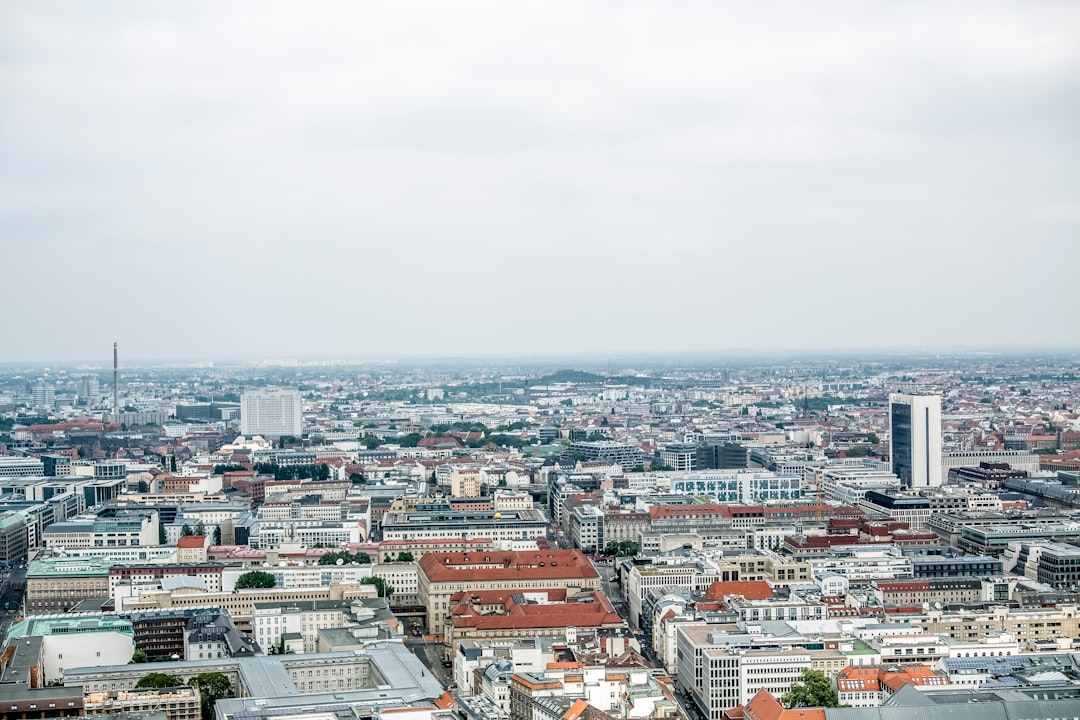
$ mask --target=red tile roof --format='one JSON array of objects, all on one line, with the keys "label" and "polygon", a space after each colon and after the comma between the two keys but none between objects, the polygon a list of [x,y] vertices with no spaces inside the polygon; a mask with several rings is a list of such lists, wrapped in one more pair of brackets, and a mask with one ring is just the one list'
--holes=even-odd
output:
[{"label": "red tile roof", "polygon": [[570,579],[597,580],[599,576],[596,570],[579,550],[550,550],[544,551],[449,553],[426,553],[418,565],[431,583],[449,582],[472,583],[499,581],[508,582],[538,580],[566,580]]},{"label": "red tile roof", "polygon": [[706,597],[710,600],[722,600],[728,597],[740,596],[748,600],[762,600],[774,598],[774,593],[768,583],[764,581],[730,581],[728,582],[716,582],[710,585],[706,592]]}]

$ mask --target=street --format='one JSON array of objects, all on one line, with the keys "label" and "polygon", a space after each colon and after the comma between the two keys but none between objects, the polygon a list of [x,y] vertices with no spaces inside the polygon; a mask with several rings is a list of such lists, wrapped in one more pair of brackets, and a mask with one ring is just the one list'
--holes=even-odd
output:
[{"label": "street", "polygon": [[26,571],[25,567],[15,567],[2,569],[2,584],[0,584],[0,633],[6,634],[14,618],[22,614],[22,605],[24,590],[19,588],[25,588],[25,579]]}]

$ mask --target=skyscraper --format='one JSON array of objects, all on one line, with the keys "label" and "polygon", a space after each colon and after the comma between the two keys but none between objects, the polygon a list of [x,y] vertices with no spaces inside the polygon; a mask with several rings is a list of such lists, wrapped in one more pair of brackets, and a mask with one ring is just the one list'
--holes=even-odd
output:
[{"label": "skyscraper", "polygon": [[259,435],[272,438],[287,436],[301,437],[302,431],[302,402],[299,392],[296,388],[268,387],[257,389],[245,390],[241,397],[241,433],[245,435]]},{"label": "skyscraper", "polygon": [[941,396],[923,396],[900,394],[891,394],[889,399],[890,435],[890,456],[893,473],[899,477],[903,487],[910,488],[933,487],[942,485],[941,448],[942,443],[941,428]]},{"label": "skyscraper", "polygon": [[42,380],[35,384],[32,391],[32,400],[34,408],[45,409],[52,409],[55,403],[54,387]]},{"label": "skyscraper", "polygon": [[80,399],[85,401],[91,405],[96,405],[101,399],[100,381],[97,375],[86,375],[79,378],[77,393]]}]

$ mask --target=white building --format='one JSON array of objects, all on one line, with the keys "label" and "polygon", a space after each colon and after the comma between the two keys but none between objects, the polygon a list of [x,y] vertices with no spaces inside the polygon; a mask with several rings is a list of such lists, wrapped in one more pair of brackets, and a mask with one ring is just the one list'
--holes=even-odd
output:
[{"label": "white building", "polygon": [[261,435],[267,437],[295,436],[299,438],[302,434],[302,400],[297,388],[268,387],[246,390],[241,395],[241,434],[246,435]]},{"label": "white building", "polygon": [[900,394],[891,394],[889,399],[890,437],[890,457],[893,473],[899,477],[902,485],[908,488],[936,487],[942,485],[942,455],[941,396],[923,396]]}]

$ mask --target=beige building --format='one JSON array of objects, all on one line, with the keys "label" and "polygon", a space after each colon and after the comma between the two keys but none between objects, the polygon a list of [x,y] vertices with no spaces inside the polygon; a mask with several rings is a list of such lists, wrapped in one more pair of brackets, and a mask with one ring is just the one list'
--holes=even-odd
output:
[{"label": "beige building", "polygon": [[230,593],[210,593],[186,591],[162,591],[142,593],[136,601],[125,605],[126,610],[154,608],[214,606],[227,611],[232,617],[238,630],[251,633],[253,609],[256,603],[280,603],[325,600],[345,600],[377,597],[376,586],[367,584],[350,585],[331,585],[325,588],[300,590],[264,589],[237,590]]},{"label": "beige building", "polygon": [[27,614],[51,614],[68,612],[81,601],[93,598],[109,598],[110,592],[109,571],[111,563],[107,558],[87,558],[81,559],[59,558],[49,558],[32,561],[27,569],[26,582],[25,609]]},{"label": "beige building", "polygon": [[168,720],[201,720],[201,698],[197,686],[159,689],[145,689],[109,692],[91,692],[86,694],[84,707],[87,716],[110,715],[117,713],[143,713],[162,712]]},{"label": "beige building", "polygon": [[451,471],[450,480],[451,495],[454,497],[479,497],[481,493],[482,477],[481,472],[479,468],[460,468],[456,467]]},{"label": "beige building", "polygon": [[1013,609],[1002,606],[986,610],[964,611],[931,611],[904,619],[931,633],[967,643],[972,643],[988,636],[1006,633],[1016,638],[1024,652],[1054,649],[1063,642],[1071,644],[1073,638],[1080,637],[1080,608],[1076,605],[1060,605],[1056,607]]}]

